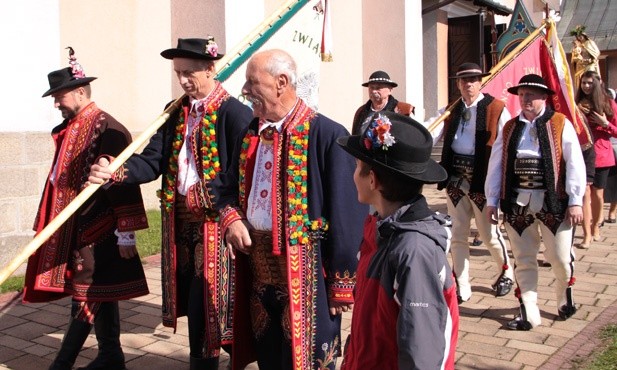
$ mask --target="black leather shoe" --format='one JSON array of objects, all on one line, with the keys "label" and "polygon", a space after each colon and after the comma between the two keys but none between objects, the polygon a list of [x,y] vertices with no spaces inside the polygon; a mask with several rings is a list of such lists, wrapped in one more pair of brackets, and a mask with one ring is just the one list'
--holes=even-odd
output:
[{"label": "black leather shoe", "polygon": [[496,298],[497,297],[499,297],[507,295],[512,289],[513,285],[513,280],[503,275],[501,275],[496,282],[492,285],[492,289],[494,290]]},{"label": "black leather shoe", "polygon": [[572,316],[577,312],[577,308],[574,305],[570,306],[566,305],[562,305],[558,310],[558,314],[559,316],[562,320],[566,320]]},{"label": "black leather shoe", "polygon": [[532,329],[532,327],[531,323],[525,320],[524,320],[519,316],[518,315],[515,319],[510,321],[506,324],[507,328],[511,330],[528,331]]}]

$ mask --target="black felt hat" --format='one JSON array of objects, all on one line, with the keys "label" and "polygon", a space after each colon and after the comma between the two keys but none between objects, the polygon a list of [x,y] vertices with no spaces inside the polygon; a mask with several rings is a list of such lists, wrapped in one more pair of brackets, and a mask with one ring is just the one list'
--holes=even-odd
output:
[{"label": "black felt hat", "polygon": [[387,111],[381,111],[373,114],[364,124],[365,129],[362,134],[338,138],[337,143],[347,152],[366,163],[384,168],[392,172],[426,183],[435,183],[445,180],[447,176],[446,170],[431,158],[433,139],[429,131],[421,124],[409,117]]},{"label": "black felt hat", "polygon": [[382,83],[387,84],[393,87],[397,87],[398,85],[397,83],[391,80],[389,75],[384,71],[374,71],[370,76],[368,80],[368,81],[363,83],[362,86],[367,87],[369,83]]},{"label": "black felt hat", "polygon": [[533,88],[541,90],[547,94],[552,95],[556,93],[548,87],[544,79],[540,76],[536,74],[530,74],[523,76],[520,80],[518,85],[508,88],[507,91],[512,94],[517,95],[519,87],[526,87]]},{"label": "black felt hat", "polygon": [[490,73],[485,73],[480,66],[475,63],[464,63],[459,66],[455,75],[448,77],[452,79],[457,78],[482,77],[490,75]]},{"label": "black felt hat", "polygon": [[212,36],[208,36],[206,39],[196,38],[178,39],[177,47],[165,50],[159,54],[167,59],[180,58],[198,59],[203,60],[216,60],[220,59],[225,55],[218,52],[218,46]]},{"label": "black felt hat", "polygon": [[48,74],[48,78],[50,89],[45,92],[42,97],[48,96],[58,91],[65,89],[74,88],[88,84],[92,81],[96,79],[96,77],[88,77],[78,78],[74,76],[71,67],[67,67],[56,71],[54,71]]}]

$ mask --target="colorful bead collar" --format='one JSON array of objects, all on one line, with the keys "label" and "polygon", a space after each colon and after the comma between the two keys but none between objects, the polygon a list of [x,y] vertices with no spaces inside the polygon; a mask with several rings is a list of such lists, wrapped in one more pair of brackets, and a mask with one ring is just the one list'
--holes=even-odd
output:
[{"label": "colorful bead collar", "polygon": [[[214,99],[209,99],[209,103],[205,108],[204,115],[201,122],[200,139],[201,144],[200,148],[202,176],[203,180],[210,181],[214,179],[220,170],[220,163],[218,145],[216,138],[216,124],[218,117],[218,109],[223,101],[229,96],[219,83],[211,95]],[[185,122],[184,112],[180,112],[180,116],[175,128],[175,132],[172,145],[172,153],[169,163],[168,171],[165,176],[163,188],[159,195],[161,202],[163,208],[168,212],[172,209],[175,197],[175,191],[178,168],[178,156],[184,142]]]},{"label": "colorful bead collar", "polygon": [[[316,220],[310,220],[308,213],[308,199],[307,192],[308,168],[307,164],[310,124],[310,119],[296,125],[288,125],[286,129],[288,138],[281,144],[289,148],[286,172],[286,179],[289,241],[290,246],[308,244],[312,239],[321,238],[328,228],[328,223],[323,217]],[[247,198],[245,193],[246,179],[246,168],[250,143],[251,132],[243,140],[241,148],[239,173],[240,181],[240,201],[246,205]]]}]

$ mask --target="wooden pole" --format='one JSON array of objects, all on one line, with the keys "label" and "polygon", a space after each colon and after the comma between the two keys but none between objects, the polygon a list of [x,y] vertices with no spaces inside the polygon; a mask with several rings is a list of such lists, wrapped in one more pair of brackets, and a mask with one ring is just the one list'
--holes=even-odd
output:
[{"label": "wooden pole", "polygon": [[[307,0],[289,0],[258,26],[235,47],[216,63],[215,67],[218,72],[217,79],[223,82],[241,65],[233,62],[238,59],[246,59],[248,53],[253,54],[256,50],[255,45],[262,45],[283,25],[305,5],[310,1]],[[90,184],[79,193],[45,228],[35,235],[32,241],[21,249],[16,256],[0,272],[0,285],[20,266],[48,239],[57,231],[68,218],[74,214],[103,184]],[[138,149],[166,122],[172,112],[179,107],[185,94],[168,106],[166,110],[157,118],[123,151],[110,163],[109,168],[113,173]]]}]

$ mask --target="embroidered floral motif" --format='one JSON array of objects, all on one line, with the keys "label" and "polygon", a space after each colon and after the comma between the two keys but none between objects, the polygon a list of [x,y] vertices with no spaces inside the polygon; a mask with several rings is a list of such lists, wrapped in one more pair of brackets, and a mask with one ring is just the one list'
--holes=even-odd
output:
[{"label": "embroidered floral motif", "polygon": [[536,218],[540,220],[553,234],[556,234],[557,230],[563,221],[565,216],[562,214],[555,214],[542,211],[536,214]]},{"label": "embroidered floral motif", "polygon": [[486,204],[486,198],[485,194],[477,192],[469,192],[468,194],[469,198],[473,201],[481,212]]},{"label": "embroidered floral motif", "polygon": [[446,192],[453,204],[455,208],[456,207],[458,203],[464,196],[465,195],[463,191],[453,183],[451,182],[447,185],[446,190]]},{"label": "embroidered floral motif", "polygon": [[370,122],[364,134],[364,144],[367,149],[379,149],[386,150],[396,142],[394,136],[390,134],[391,124],[389,118],[382,114],[378,114],[377,117]]},{"label": "embroidered floral motif", "polygon": [[323,359],[317,359],[317,363],[319,364],[319,370],[329,370],[329,365],[335,364],[338,355],[339,343],[339,338],[340,337],[336,336],[331,344],[325,343],[321,344],[321,349],[324,353]]},{"label": "embroidered floral motif", "polygon": [[534,222],[534,217],[526,212],[526,207],[513,206],[512,208],[515,213],[511,214],[504,214],[504,220],[509,223],[518,234],[522,235],[523,231],[528,227]]}]

